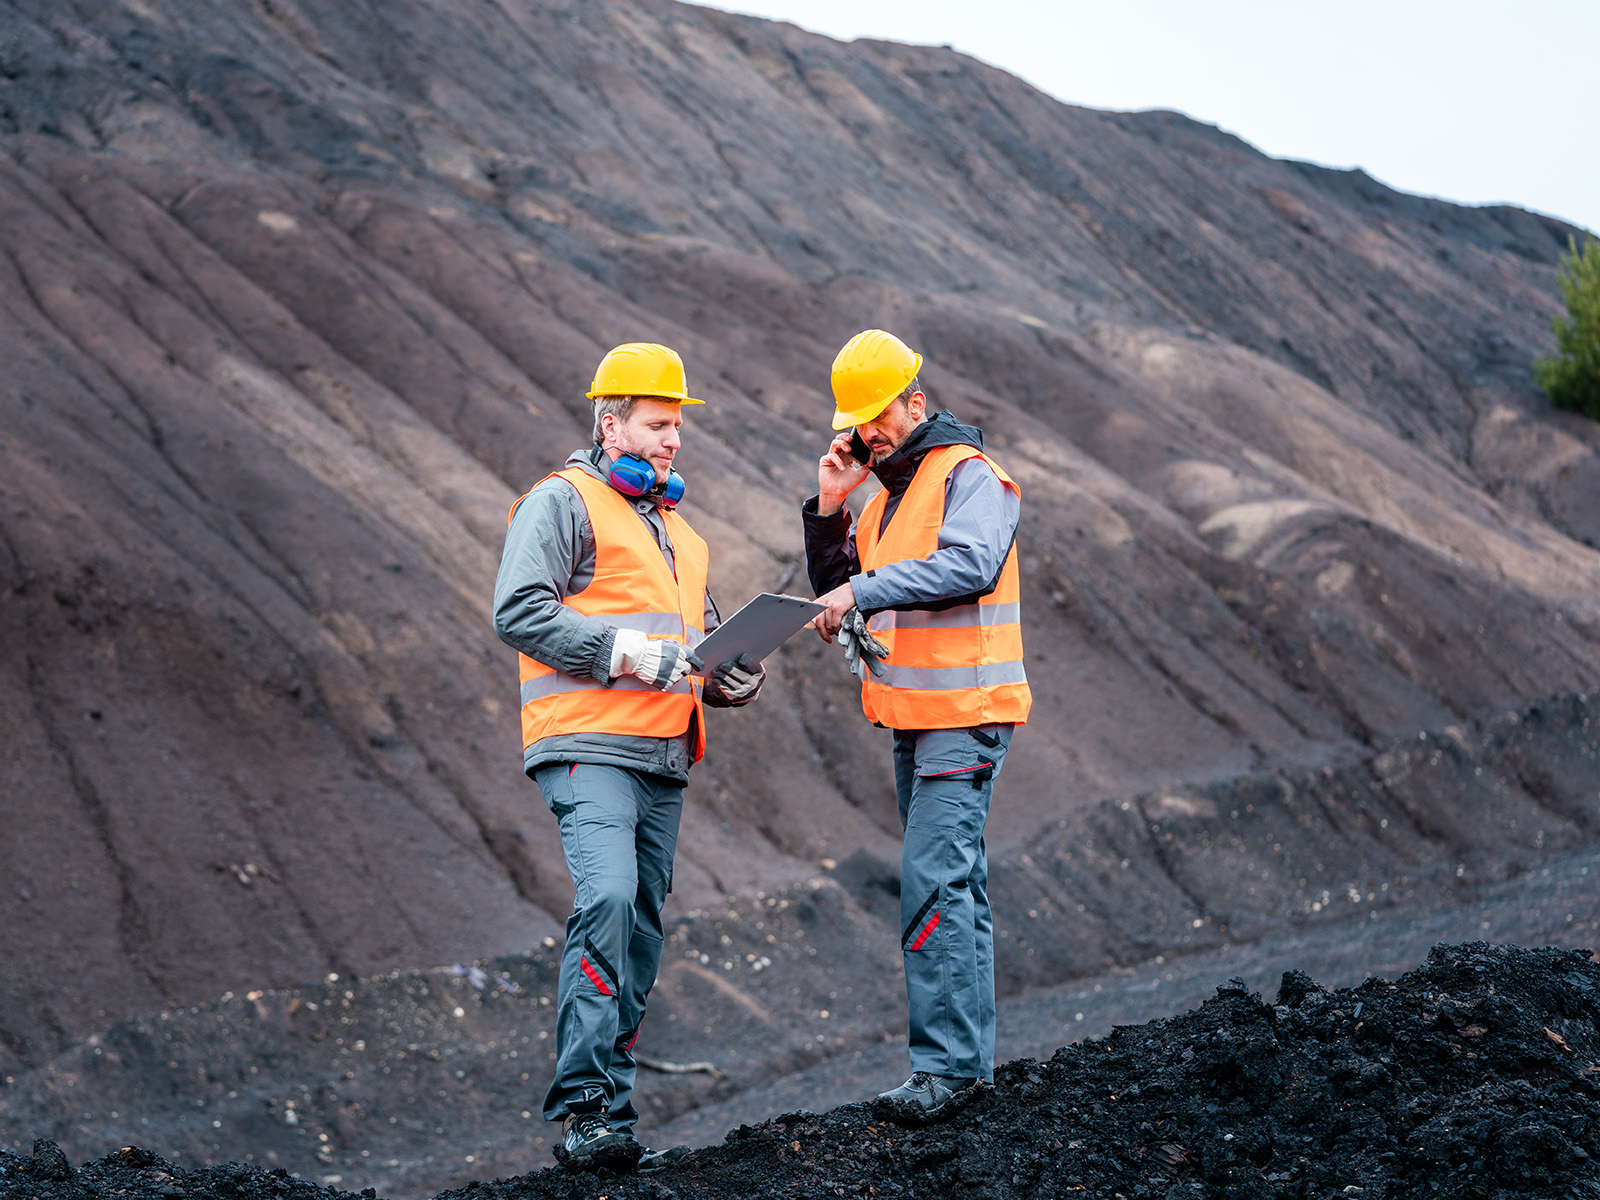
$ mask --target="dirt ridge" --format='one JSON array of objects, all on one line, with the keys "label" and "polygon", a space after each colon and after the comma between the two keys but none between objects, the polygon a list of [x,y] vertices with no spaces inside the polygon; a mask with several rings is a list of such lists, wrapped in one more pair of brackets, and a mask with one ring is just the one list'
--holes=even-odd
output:
[{"label": "dirt ridge", "polygon": [[[848,1105],[824,1114],[796,1113],[731,1131],[725,1140],[652,1177],[548,1170],[447,1190],[438,1200],[597,1200],[600,1196],[649,1200],[727,1200],[752,1196],[929,1195],[975,1190],[993,1198],[1037,1196],[1042,1189],[1149,1200],[1204,1200],[1219,1196],[1295,1200],[1357,1195],[1380,1200],[1418,1194],[1419,1188],[1487,1200],[1600,1194],[1595,1104],[1600,1097],[1600,969],[1589,952],[1471,944],[1436,947],[1422,967],[1393,981],[1370,979],[1354,989],[1326,992],[1302,972],[1286,972],[1272,1005],[1234,980],[1192,1012],[1063,1048],[1046,1061],[1008,1062],[961,1112],[926,1126],[876,1102]],[[200,1196],[245,1200],[349,1195],[274,1172],[232,1163],[185,1170],[133,1146],[73,1170],[55,1143],[41,1139],[29,1158],[0,1151],[0,1195],[56,1200]]]}]

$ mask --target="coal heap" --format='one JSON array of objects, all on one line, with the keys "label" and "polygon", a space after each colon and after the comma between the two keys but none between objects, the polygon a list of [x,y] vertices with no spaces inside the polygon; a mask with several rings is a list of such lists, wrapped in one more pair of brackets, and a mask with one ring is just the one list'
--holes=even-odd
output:
[{"label": "coal heap", "polygon": [[[1422,967],[1393,981],[1370,979],[1356,988],[1327,992],[1300,971],[1285,973],[1274,1005],[1232,981],[1195,1011],[1060,1049],[1045,1063],[1026,1058],[1005,1065],[963,1112],[922,1127],[878,1101],[847,1105],[826,1114],[797,1113],[731,1132],[726,1139],[653,1176],[547,1170],[445,1192],[438,1200],[741,1200],[753,1196],[1091,1195],[1141,1200],[1387,1198],[1423,1195],[1493,1198],[1600,1195],[1596,1140],[1600,1065],[1600,968],[1591,952],[1473,944],[1436,947]],[[345,1195],[289,1176],[233,1164],[185,1170],[132,1146],[73,1171],[54,1142],[39,1141],[31,1158],[0,1152],[0,1195],[75,1200],[114,1196],[298,1200]]]}]

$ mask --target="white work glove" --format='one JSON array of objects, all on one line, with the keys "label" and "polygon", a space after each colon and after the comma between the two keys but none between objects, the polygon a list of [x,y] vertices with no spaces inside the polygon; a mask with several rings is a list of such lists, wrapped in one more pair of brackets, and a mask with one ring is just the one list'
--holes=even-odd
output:
[{"label": "white work glove", "polygon": [[862,681],[866,683],[869,668],[873,676],[880,677],[886,672],[880,662],[888,653],[888,648],[872,635],[868,627],[867,619],[853,606],[844,615],[838,636],[839,641],[845,652],[848,669]]},{"label": "white work glove", "polygon": [[692,670],[703,666],[703,662],[682,644],[671,640],[648,637],[638,630],[618,629],[614,637],[610,669],[612,677],[625,673],[632,674],[651,686],[661,690],[669,689]]},{"label": "white work glove", "polygon": [[765,678],[761,663],[752,660],[749,654],[745,652],[736,657],[723,661],[711,673],[711,679],[730,706],[740,706],[755,698]]}]

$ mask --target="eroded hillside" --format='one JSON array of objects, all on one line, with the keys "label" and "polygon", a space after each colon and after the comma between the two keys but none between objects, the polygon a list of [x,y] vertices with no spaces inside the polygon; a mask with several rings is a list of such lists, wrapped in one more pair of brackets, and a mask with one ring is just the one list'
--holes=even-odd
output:
[{"label": "eroded hillside", "polygon": [[[977,424],[1024,490],[1025,633],[1037,710],[1010,761],[990,831],[993,850],[1061,912],[1076,911],[1096,876],[1028,869],[1058,832],[1139,816],[1117,856],[1182,893],[1130,930],[1111,890],[1088,899],[1102,914],[1034,936],[1049,970],[1012,967],[1016,987],[1172,943],[1235,866],[1197,835],[1190,878],[1160,839],[1216,818],[1213,790],[1242,777],[1267,791],[1326,767],[1340,794],[1416,809],[1398,860],[1422,871],[1471,858],[1491,873],[1588,837],[1596,810],[1586,700],[1557,701],[1571,755],[1548,777],[1493,758],[1510,712],[1591,689],[1600,675],[1600,441],[1593,426],[1548,410],[1527,366],[1545,345],[1565,225],[1511,208],[1468,209],[1397,194],[1362,176],[1276,161],[1183,116],[1076,110],[948,50],[820,39],[792,27],[654,0],[489,4],[22,0],[0,10],[0,783],[7,804],[0,848],[0,1059],[29,1062],[121,1015],[263,986],[519,951],[558,931],[569,889],[553,828],[517,770],[514,666],[487,626],[488,595],[508,503],[586,437],[584,383],[606,347],[636,337],[676,345],[706,398],[685,439],[686,513],[713,543],[713,588],[726,610],[761,588],[801,588],[797,506],[827,435],[826,365],[852,331],[887,325],[924,352],[934,400]],[[823,860],[893,863],[897,832],[883,738],[860,721],[835,652],[799,640],[780,655],[760,706],[714,717],[712,756],[697,770],[676,872],[680,904],[792,885]],[[1481,792],[1488,825],[1447,820],[1450,793],[1397,791],[1372,756],[1428,730]]]}]

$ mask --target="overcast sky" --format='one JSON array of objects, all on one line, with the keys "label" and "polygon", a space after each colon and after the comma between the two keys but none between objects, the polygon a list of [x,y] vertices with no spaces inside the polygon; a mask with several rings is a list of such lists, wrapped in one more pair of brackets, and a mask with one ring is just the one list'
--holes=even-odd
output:
[{"label": "overcast sky", "polygon": [[872,37],[952,47],[1010,71],[1065,102],[1114,109],[1170,108],[1220,126],[1271,154],[1341,167],[1359,166],[1393,187],[1467,203],[1513,202],[1600,232],[1600,0],[1345,0],[1338,4],[1269,0],[742,0],[713,7],[780,19],[838,38]]}]

